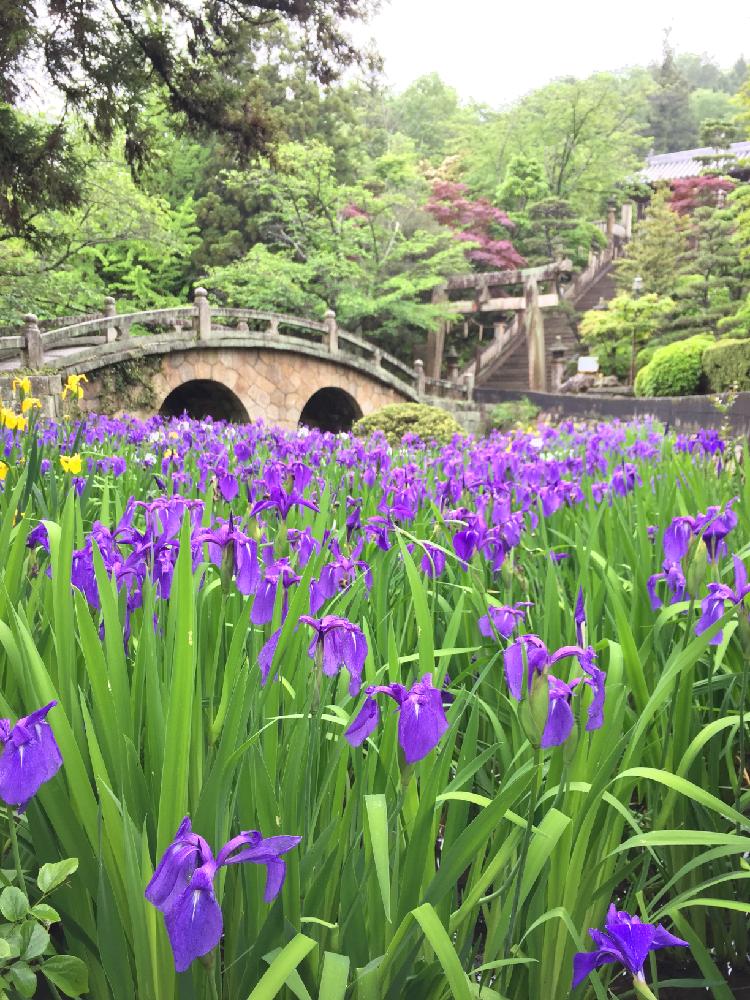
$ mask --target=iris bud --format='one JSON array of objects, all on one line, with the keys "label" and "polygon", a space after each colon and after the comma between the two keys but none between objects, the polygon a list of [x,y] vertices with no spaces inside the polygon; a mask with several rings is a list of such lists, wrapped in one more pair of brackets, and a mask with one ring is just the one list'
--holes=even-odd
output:
[{"label": "iris bud", "polygon": [[689,595],[695,596],[701,593],[707,572],[708,556],[706,545],[702,539],[697,539],[691,544],[689,552],[690,556],[686,581]]},{"label": "iris bud", "polygon": [[540,747],[549,712],[549,681],[546,673],[534,674],[530,695],[522,701],[519,710],[519,719],[525,734],[532,746],[536,749]]}]

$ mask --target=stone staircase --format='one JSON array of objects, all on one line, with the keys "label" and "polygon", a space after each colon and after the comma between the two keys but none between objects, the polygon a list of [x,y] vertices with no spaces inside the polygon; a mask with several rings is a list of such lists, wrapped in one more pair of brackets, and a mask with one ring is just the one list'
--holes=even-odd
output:
[{"label": "stone staircase", "polygon": [[[525,331],[522,323],[518,322],[515,329],[511,331],[502,350],[486,366],[481,368],[476,380],[476,386],[484,389],[529,390],[528,354]],[[595,306],[602,299],[608,301],[616,295],[613,267],[614,255],[605,251],[573,282],[563,290],[563,299],[572,306],[579,315]],[[550,350],[559,335],[565,350],[565,358],[570,359],[581,353],[581,346],[570,317],[560,306],[543,310],[545,334],[547,379],[547,385],[551,387],[551,359]]]}]

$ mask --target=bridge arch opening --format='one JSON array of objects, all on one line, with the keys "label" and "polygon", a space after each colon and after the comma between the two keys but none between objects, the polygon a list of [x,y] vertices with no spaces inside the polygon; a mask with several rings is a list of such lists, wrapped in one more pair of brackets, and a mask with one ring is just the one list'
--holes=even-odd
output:
[{"label": "bridge arch opening", "polygon": [[237,423],[249,422],[249,416],[245,407],[235,393],[226,386],[217,381],[205,379],[198,379],[185,382],[178,386],[167,395],[159,411],[162,417],[178,417],[186,413],[190,417],[196,419],[204,419],[209,416],[214,419]]},{"label": "bridge arch opening", "polygon": [[355,422],[363,416],[362,411],[355,398],[343,389],[336,387],[324,387],[315,392],[308,400],[303,408],[299,419],[299,423],[306,426],[334,433],[349,431]]}]

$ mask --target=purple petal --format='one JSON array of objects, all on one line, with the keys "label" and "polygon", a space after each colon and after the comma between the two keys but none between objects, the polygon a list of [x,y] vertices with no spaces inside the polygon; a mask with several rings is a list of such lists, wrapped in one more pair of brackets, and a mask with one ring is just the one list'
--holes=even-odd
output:
[{"label": "purple petal", "polygon": [[359,712],[344,733],[344,738],[354,747],[359,746],[367,739],[377,726],[379,719],[379,708],[374,698],[368,696]]},{"label": "purple petal", "polygon": [[176,971],[185,972],[195,959],[213,950],[218,944],[221,938],[223,927],[222,913],[213,893],[213,876],[203,869],[199,869],[194,875],[190,885],[186,888],[165,917],[166,928],[173,951]]}]

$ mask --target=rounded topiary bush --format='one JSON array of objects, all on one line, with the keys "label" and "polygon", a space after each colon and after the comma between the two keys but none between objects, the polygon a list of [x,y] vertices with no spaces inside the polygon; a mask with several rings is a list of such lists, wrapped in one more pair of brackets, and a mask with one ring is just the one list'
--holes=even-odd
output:
[{"label": "rounded topiary bush", "polygon": [[462,429],[452,414],[432,405],[412,403],[388,405],[360,419],[353,427],[353,432],[360,437],[366,437],[377,431],[384,433],[390,445],[398,445],[406,434],[416,435],[424,442],[435,442],[442,445],[448,443],[454,435],[462,433]]},{"label": "rounded topiary bush", "polygon": [[635,380],[635,393],[639,396],[677,396],[693,394],[700,390],[703,373],[702,359],[704,351],[714,343],[714,338],[707,334],[699,334],[684,340],[675,342],[658,348],[649,362],[638,373]]},{"label": "rounded topiary bush", "polygon": [[703,354],[703,367],[710,389],[715,392],[722,392],[735,388],[741,391],[750,391],[750,339],[726,339],[717,342],[708,347]]}]

